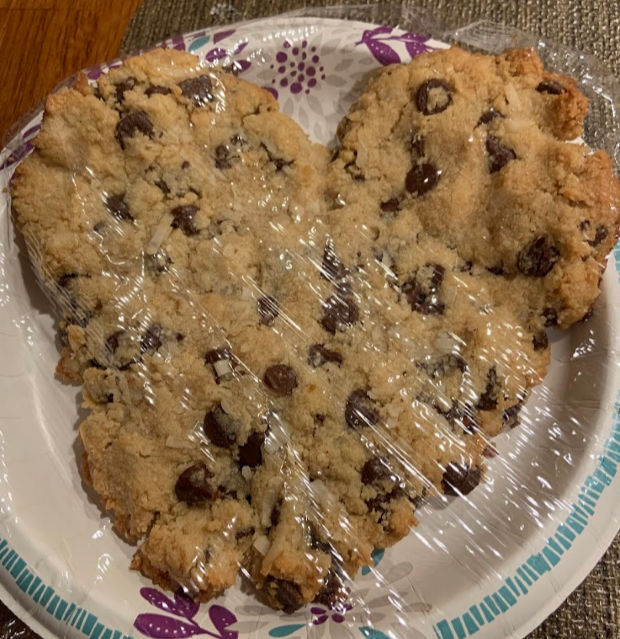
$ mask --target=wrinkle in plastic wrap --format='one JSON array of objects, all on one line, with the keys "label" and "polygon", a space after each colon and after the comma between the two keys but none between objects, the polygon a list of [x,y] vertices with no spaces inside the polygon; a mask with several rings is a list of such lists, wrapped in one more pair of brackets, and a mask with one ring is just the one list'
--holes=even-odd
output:
[{"label": "wrinkle in plastic wrap", "polygon": [[[618,287],[612,262],[590,321],[550,334],[553,356],[546,378],[532,390],[515,385],[510,406],[497,396],[496,373],[514,361],[520,378],[536,377],[514,345],[518,329],[491,309],[488,313],[485,373],[470,372],[463,356],[470,345],[452,331],[407,334],[397,303],[402,296],[432,316],[442,303],[443,266],[423,265],[411,282],[398,281],[387,254],[354,262],[340,257],[375,231],[353,224],[347,237],[333,235],[333,214],[322,205],[312,172],[327,156],[286,131],[285,137],[262,104],[255,111],[212,132],[204,147],[215,159],[216,170],[202,174],[199,157],[186,160],[180,177],[169,170],[183,158],[158,156],[146,172],[150,190],[113,183],[94,166],[80,167],[73,176],[73,211],[92,230],[75,249],[89,261],[89,274],[41,269],[61,324],[54,325],[48,300],[42,295],[5,210],[2,259],[2,431],[0,463],[3,477],[0,561],[11,571],[3,586],[37,630],[69,636],[119,632],[131,636],[297,637],[402,637],[523,636],[585,576],[576,548],[593,564],[619,525],[617,507],[603,501],[615,457],[608,451],[617,391],[617,321],[611,295]],[[314,140],[334,147],[336,127],[371,70],[452,41],[488,52],[534,45],[550,70],[575,76],[591,101],[584,139],[617,159],[616,84],[593,59],[505,27],[482,22],[447,32],[426,15],[403,8],[335,7],[307,20],[302,12],[171,39],[166,46],[198,53],[206,66],[219,64],[268,89]],[[88,449],[121,451],[99,484],[118,513],[111,518],[79,471],[83,452],[75,429],[84,422]],[[41,113],[19,124],[2,157],[4,182],[31,147]],[[162,565],[189,576],[183,593],[165,592],[127,568],[145,534],[154,546],[137,563],[148,575],[171,582]],[[230,95],[213,76],[183,91],[197,103],[214,100],[225,114]],[[84,395],[93,409],[89,415],[76,391],[51,378],[58,349],[66,348],[61,365],[62,376],[77,379],[87,364]],[[492,440],[478,427],[479,407],[504,408],[505,432]],[[199,211],[206,186],[214,201],[206,241],[188,250],[203,223]],[[139,251],[134,251],[134,198],[147,201]],[[133,115],[119,135],[121,147],[137,130],[151,134],[149,122]],[[99,441],[111,424],[130,423],[125,443]],[[200,605],[192,598],[230,585],[239,570],[241,578],[224,595]],[[226,171],[244,156],[248,169],[236,183],[227,183]],[[122,101],[133,80],[122,88],[100,87],[101,99]],[[94,219],[93,189],[111,215]],[[451,278],[452,295],[467,293],[468,279]],[[104,488],[117,471],[124,479],[120,488]],[[373,28],[354,20],[399,26]],[[264,606],[265,598],[290,614]],[[93,84],[101,69],[90,69],[88,75]],[[173,487],[162,499],[158,485]],[[319,600],[300,607],[313,593]],[[32,253],[38,240],[26,237]],[[295,173],[305,163],[308,175]]]}]

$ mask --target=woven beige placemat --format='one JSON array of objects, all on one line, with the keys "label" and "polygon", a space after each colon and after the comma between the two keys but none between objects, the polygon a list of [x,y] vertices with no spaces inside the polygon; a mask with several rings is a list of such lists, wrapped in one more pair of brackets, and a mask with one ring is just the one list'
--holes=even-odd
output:
[{"label": "woven beige placemat", "polygon": [[[616,0],[538,0],[508,0],[503,2],[496,0],[418,0],[414,3],[402,3],[427,9],[447,26],[461,26],[484,18],[512,26],[596,55],[604,62],[617,77],[620,73],[620,2]],[[268,16],[309,6],[327,6],[336,4],[375,5],[375,3],[332,1],[325,2],[292,0],[250,0],[246,2],[223,2],[199,0],[145,0],[126,31],[122,46],[125,54],[176,34],[215,25]],[[557,611],[529,635],[527,639],[620,639],[620,534],[593,571]],[[382,7],[378,5],[375,9],[378,23]]]}]

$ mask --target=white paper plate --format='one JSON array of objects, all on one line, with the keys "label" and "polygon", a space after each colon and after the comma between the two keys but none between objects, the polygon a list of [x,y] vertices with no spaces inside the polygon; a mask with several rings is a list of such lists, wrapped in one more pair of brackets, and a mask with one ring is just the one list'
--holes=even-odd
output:
[{"label": "white paper plate", "polygon": [[[150,624],[152,636],[181,637],[197,634],[228,639],[351,637],[371,639],[437,637],[441,639],[522,637],[555,609],[592,568],[618,531],[620,519],[620,437],[618,356],[620,317],[620,247],[611,260],[592,319],[552,338],[552,364],[545,384],[537,389],[526,406],[524,425],[497,439],[499,456],[490,461],[489,481],[466,498],[422,507],[418,529],[394,548],[374,554],[377,565],[358,579],[352,607],[345,615],[311,606],[289,617],[267,608],[237,588],[197,610],[166,608],[150,583],[128,568],[134,548],[122,542],[83,485],[76,460],[76,426],[80,418],[77,389],[63,385],[52,376],[57,356],[50,306],[36,284],[21,245],[15,243],[6,193],[0,199],[0,566],[0,597],[41,635],[114,639],[145,636],[134,625],[140,614],[167,614],[167,620],[140,617],[143,629]],[[282,110],[296,119],[314,139],[328,144],[366,74],[381,64],[407,60],[422,49],[445,46],[401,30],[350,21],[288,17],[194,33],[168,41],[165,45],[187,49],[208,60],[238,61],[242,76],[276,92]],[[40,114],[27,123],[0,157],[0,186],[4,186],[37,130]],[[92,78],[108,67],[104,66],[89,70]]]}]

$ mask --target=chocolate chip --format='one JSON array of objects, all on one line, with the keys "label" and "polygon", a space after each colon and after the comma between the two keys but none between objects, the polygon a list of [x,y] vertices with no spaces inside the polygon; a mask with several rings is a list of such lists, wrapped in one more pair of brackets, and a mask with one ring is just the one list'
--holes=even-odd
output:
[{"label": "chocolate chip", "polygon": [[188,169],[190,166],[190,162],[186,160],[184,160],[181,165],[181,168],[184,169]]},{"label": "chocolate chip", "polygon": [[291,395],[293,391],[298,385],[296,372],[290,366],[283,364],[278,364],[268,367],[264,373],[263,380],[264,384],[277,395],[282,396]]},{"label": "chocolate chip", "polygon": [[366,504],[369,510],[370,511],[379,513],[379,517],[378,522],[384,525],[388,509],[392,500],[405,496],[403,489],[399,486],[395,486],[389,493],[379,493],[376,497],[366,500]]},{"label": "chocolate chip", "polygon": [[308,350],[308,364],[314,368],[322,366],[326,363],[331,362],[341,364],[343,360],[341,353],[328,349],[322,344],[312,344]]},{"label": "chocolate chip", "polygon": [[299,585],[292,581],[283,579],[276,578],[270,575],[267,578],[265,583],[268,590],[280,605],[285,613],[292,614],[302,606],[304,602]]},{"label": "chocolate chip", "polygon": [[267,326],[271,326],[279,314],[279,305],[276,299],[271,296],[262,296],[257,301],[257,309],[260,316],[260,323]]},{"label": "chocolate chip", "polygon": [[165,95],[170,94],[171,90],[167,87],[159,85],[151,85],[145,90],[145,94],[149,97],[156,94]]},{"label": "chocolate chip", "polygon": [[452,95],[453,89],[451,85],[442,79],[436,78],[432,78],[422,83],[416,93],[416,105],[419,111],[426,115],[436,114],[444,111],[452,102]]},{"label": "chocolate chip", "polygon": [[278,157],[271,153],[271,152],[265,144],[260,144],[265,151],[268,157],[270,162],[272,162],[275,166],[276,172],[281,171],[285,166],[289,166],[293,164],[293,161],[287,161],[282,158]]},{"label": "chocolate chip", "polygon": [[124,333],[123,329],[115,332],[108,336],[105,344],[108,351],[113,354],[117,349],[119,345],[119,337]]},{"label": "chocolate chip", "polygon": [[205,501],[214,499],[216,493],[207,481],[212,475],[203,462],[197,462],[182,472],[178,478],[175,487],[175,492],[178,499],[190,505],[196,505]]},{"label": "chocolate chip", "polygon": [[323,584],[321,588],[313,601],[334,610],[338,609],[339,602],[343,602],[348,599],[349,593],[344,583],[343,575],[336,569],[332,566],[324,578]]},{"label": "chocolate chip", "polygon": [[320,321],[324,329],[334,335],[337,330],[342,332],[354,324],[359,320],[359,310],[353,299],[349,297],[337,296],[331,296],[322,303],[322,309],[324,314]]},{"label": "chocolate chip", "polygon": [[492,107],[491,107],[481,115],[476,125],[476,127],[481,125],[490,123],[492,121],[497,118],[504,118],[503,114],[498,111]]},{"label": "chocolate chip", "polygon": [[560,257],[560,253],[546,236],[541,236],[531,241],[518,255],[517,260],[517,267],[521,273],[528,276],[535,277],[544,277],[551,271]]},{"label": "chocolate chip", "polygon": [[542,93],[548,93],[554,95],[558,95],[564,93],[566,90],[560,83],[554,80],[546,80],[539,83],[536,87],[536,91]]},{"label": "chocolate chip", "polygon": [[325,279],[332,281],[337,281],[341,280],[347,276],[347,270],[343,263],[340,260],[334,250],[332,241],[328,240],[325,245],[323,254],[321,276]]},{"label": "chocolate chip", "polygon": [[488,135],[485,144],[488,155],[488,168],[490,173],[494,173],[499,171],[509,162],[517,158],[514,150],[502,144],[496,136]]},{"label": "chocolate chip", "polygon": [[277,526],[280,520],[282,506],[283,502],[282,498],[279,498],[275,503],[272,509],[270,516],[270,522],[272,527]]},{"label": "chocolate chip", "polygon": [[502,262],[500,262],[500,263],[496,265],[491,267],[487,267],[487,271],[495,275],[500,276],[504,275],[505,273],[504,267]]},{"label": "chocolate chip", "polygon": [[134,219],[130,212],[129,207],[125,199],[125,194],[111,194],[106,196],[105,205],[108,210],[117,220],[124,221],[133,221]]},{"label": "chocolate chip", "polygon": [[[365,177],[361,169],[357,165],[354,160],[345,164],[344,167],[345,171],[356,181],[365,181]],[[358,152],[355,152],[356,157]]]},{"label": "chocolate chip", "polygon": [[463,264],[459,265],[458,269],[460,272],[471,273],[472,271],[473,266],[473,262],[470,260],[466,260]]},{"label": "chocolate chip", "polygon": [[497,375],[496,369],[493,365],[489,370],[487,374],[487,381],[485,390],[481,395],[478,402],[477,407],[479,410],[486,411],[497,409],[500,384]]},{"label": "chocolate chip", "polygon": [[216,168],[220,169],[227,169],[231,167],[230,157],[228,148],[226,145],[220,144],[215,149],[215,162]]},{"label": "chocolate chip", "polygon": [[101,236],[106,226],[106,223],[103,221],[98,221],[93,227],[93,231],[99,234]]},{"label": "chocolate chip", "polygon": [[262,462],[262,446],[265,440],[265,433],[261,432],[253,432],[248,438],[245,444],[239,448],[239,465],[241,466],[258,467]]},{"label": "chocolate chip", "polygon": [[147,329],[141,341],[141,352],[143,353],[149,351],[155,351],[161,347],[162,343],[161,339],[162,329],[159,324],[151,324]]},{"label": "chocolate chip", "polygon": [[137,80],[133,77],[129,77],[116,85],[116,101],[121,104],[124,100],[124,92],[134,88]]},{"label": "chocolate chip", "polygon": [[361,471],[361,479],[362,483],[367,485],[384,480],[390,479],[392,475],[389,467],[384,459],[380,457],[372,457],[366,461]]},{"label": "chocolate chip", "polygon": [[191,204],[186,204],[175,207],[170,212],[173,217],[171,224],[171,228],[180,228],[185,235],[190,236],[200,233],[194,224],[194,216],[198,210],[198,206]]},{"label": "chocolate chip", "polygon": [[94,358],[91,358],[88,363],[92,367],[98,369],[105,369],[106,367],[99,362],[99,361]]},{"label": "chocolate chip", "polygon": [[441,172],[433,165],[429,163],[415,164],[407,174],[405,181],[405,186],[408,192],[419,197],[434,189],[441,177]]},{"label": "chocolate chip", "polygon": [[[236,359],[228,347],[222,347],[210,350],[205,355],[205,365],[211,365],[218,385],[222,379],[230,377],[237,363]],[[221,361],[225,361],[229,362],[229,367],[221,366],[219,367],[215,365]]]},{"label": "chocolate chip", "polygon": [[440,315],[444,313],[445,305],[438,298],[439,291],[444,277],[445,271],[444,267],[438,264],[428,263],[418,270],[415,275],[404,282],[401,289],[412,309],[426,315]]},{"label": "chocolate chip", "polygon": [[72,280],[78,277],[78,273],[71,272],[73,273],[66,273],[61,276],[58,280],[58,286],[62,288],[67,288]]},{"label": "chocolate chip", "polygon": [[230,139],[231,144],[235,146],[242,146],[246,144],[246,140],[239,134],[234,134]]},{"label": "chocolate chip", "polygon": [[253,536],[255,533],[255,529],[253,526],[249,526],[251,527],[243,528],[235,532],[235,539],[238,541],[245,538]]},{"label": "chocolate chip", "polygon": [[167,184],[162,178],[158,180],[153,183],[166,195],[170,194],[170,189]]},{"label": "chocolate chip", "polygon": [[608,234],[608,230],[604,225],[600,225],[596,227],[595,237],[591,240],[587,240],[587,242],[590,246],[595,247],[597,246],[607,238]]},{"label": "chocolate chip", "polygon": [[544,319],[544,326],[549,327],[556,326],[558,322],[558,316],[557,311],[551,307],[547,307],[542,311],[542,315]]},{"label": "chocolate chip", "polygon": [[121,117],[116,126],[115,135],[118,142],[123,150],[125,149],[125,143],[126,139],[133,137],[136,133],[140,133],[150,138],[153,133],[153,124],[148,114],[143,111],[130,111]]},{"label": "chocolate chip", "polygon": [[451,462],[445,469],[442,480],[442,487],[446,495],[467,495],[479,484],[482,476],[481,468],[477,466],[473,467],[459,463]]},{"label": "chocolate chip", "polygon": [[577,321],[581,322],[587,322],[593,316],[594,312],[594,305],[592,305],[581,318],[581,319]]},{"label": "chocolate chip", "polygon": [[502,420],[504,425],[510,428],[515,428],[518,424],[518,417],[524,402],[520,401],[518,403],[512,406],[507,408],[503,411]]},{"label": "chocolate chip", "polygon": [[400,202],[398,198],[392,198],[382,203],[381,202],[380,207],[381,211],[387,213],[395,213],[400,211]]},{"label": "chocolate chip", "polygon": [[380,420],[379,414],[375,408],[372,401],[367,393],[364,389],[356,389],[348,396],[345,408],[345,420],[349,427],[356,429],[363,427],[372,426],[376,425]]},{"label": "chocolate chip", "polygon": [[197,77],[189,78],[180,82],[178,86],[179,86],[184,96],[192,100],[196,106],[203,106],[214,99],[212,84],[211,78],[204,74]]},{"label": "chocolate chip", "polygon": [[237,436],[242,426],[240,420],[234,418],[224,411],[221,404],[217,404],[206,412],[203,423],[203,429],[205,434],[214,445],[224,448],[230,448],[235,444]]},{"label": "chocolate chip", "polygon": [[543,329],[533,335],[532,339],[533,347],[535,351],[543,350],[547,348],[549,344],[548,338],[545,330]]}]

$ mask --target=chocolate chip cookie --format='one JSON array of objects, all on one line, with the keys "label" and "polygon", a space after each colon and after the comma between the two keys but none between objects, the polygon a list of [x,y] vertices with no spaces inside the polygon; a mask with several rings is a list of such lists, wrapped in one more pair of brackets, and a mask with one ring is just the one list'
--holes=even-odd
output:
[{"label": "chocolate chip cookie", "polygon": [[[289,613],[310,600],[332,605],[346,597],[357,568],[370,562],[371,549],[395,544],[415,523],[415,507],[426,497],[469,494],[483,479],[482,457],[489,438],[514,423],[531,387],[542,380],[550,354],[545,325],[568,325],[596,299],[601,262],[618,231],[610,206],[618,192],[605,156],[562,141],[578,133],[586,104],[570,80],[545,74],[533,54],[516,51],[494,59],[454,50],[419,57],[409,66],[389,67],[375,78],[339,128],[342,146],[330,164],[327,149],[311,143],[265,91],[179,52],[156,50],[128,61],[91,85],[85,79],[49,98],[35,152],[19,167],[12,189],[15,219],[45,286],[59,303],[62,350],[58,375],[81,384],[88,415],[80,427],[86,477],[113,513],[117,531],[139,544],[132,566],[164,587],[179,587],[203,601],[233,584],[240,569],[251,576],[264,601]],[[578,231],[559,222],[579,213]]]}]

